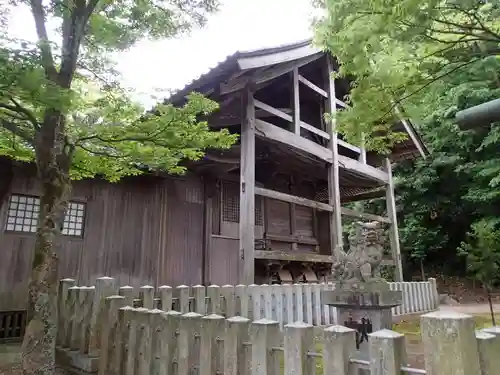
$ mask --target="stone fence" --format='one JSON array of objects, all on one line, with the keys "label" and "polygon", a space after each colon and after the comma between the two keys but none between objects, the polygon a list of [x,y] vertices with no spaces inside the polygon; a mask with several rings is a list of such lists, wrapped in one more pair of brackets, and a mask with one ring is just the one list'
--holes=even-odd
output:
[{"label": "stone fence", "polygon": [[[358,375],[367,371],[372,375],[429,374],[436,375],[496,375],[500,366],[500,328],[475,332],[473,317],[458,313],[435,312],[422,316],[421,328],[426,360],[426,369],[415,369],[407,366],[404,335],[388,330],[381,330],[368,335],[368,358],[360,360],[356,348],[356,331],[336,324],[317,333],[311,324],[300,322],[288,324],[281,331],[279,322],[268,319],[252,320],[238,316],[227,318],[216,314],[204,315],[193,312],[185,313],[127,306],[130,296],[110,296],[103,299],[96,316],[90,314],[84,309],[74,312],[77,319],[61,327],[57,355],[58,364],[70,369],[77,367],[79,372],[94,373],[105,375],[306,375],[320,374],[341,375]],[[78,297],[91,295],[87,293],[77,293]]]},{"label": "stone fence", "polygon": [[[73,320],[74,316],[81,320],[84,319],[83,315],[96,315],[98,306],[95,306],[95,302],[111,295],[118,294],[126,298],[126,304],[133,307],[143,307],[151,309],[174,310],[182,313],[193,312],[205,315],[214,313],[229,317],[238,315],[254,320],[265,318],[279,321],[281,328],[288,323],[300,321],[316,326],[336,324],[336,308],[323,304],[321,291],[335,289],[333,284],[256,285],[218,286],[180,286],[173,288],[166,286],[155,287],[145,286],[138,288],[127,286],[118,287],[114,279],[106,277],[96,279],[96,285],[91,287],[83,286],[78,287],[73,279],[65,279],[61,281],[59,300],[60,308],[66,311],[68,315],[61,315],[61,319]],[[403,292],[403,305],[393,308],[393,316],[428,312],[436,310],[439,304],[435,278],[424,282],[395,282],[390,284],[391,290],[399,290]]]}]

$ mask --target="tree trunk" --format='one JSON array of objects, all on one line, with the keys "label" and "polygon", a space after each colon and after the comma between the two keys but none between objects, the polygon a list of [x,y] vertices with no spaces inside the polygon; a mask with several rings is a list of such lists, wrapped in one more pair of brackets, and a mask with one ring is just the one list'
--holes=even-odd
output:
[{"label": "tree trunk", "polygon": [[419,260],[420,264],[420,268],[421,276],[422,281],[425,281],[426,280],[425,276],[425,272],[424,268],[423,259],[421,259]]},{"label": "tree trunk", "polygon": [[22,346],[22,368],[23,374],[49,375],[54,373],[55,365],[55,349],[57,333],[57,290],[58,286],[57,257],[55,245],[70,192],[69,168],[71,156],[65,153],[61,132],[64,122],[64,117],[61,113],[53,112],[46,115],[44,123],[37,140],[36,151],[38,175],[42,188],[38,226],[29,285],[28,323]]},{"label": "tree trunk", "polygon": [[491,294],[491,289],[488,285],[484,284],[483,285],[485,290],[487,294],[488,303],[489,305],[492,322],[493,326],[496,326],[496,321],[493,306]]}]

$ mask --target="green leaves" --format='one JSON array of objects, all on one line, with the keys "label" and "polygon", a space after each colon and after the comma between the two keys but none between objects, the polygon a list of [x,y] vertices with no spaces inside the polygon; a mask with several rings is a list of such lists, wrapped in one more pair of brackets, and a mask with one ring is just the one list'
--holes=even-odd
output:
[{"label": "green leaves", "polygon": [[99,174],[111,181],[117,181],[121,176],[138,174],[150,170],[161,170],[173,173],[182,173],[186,168],[179,163],[184,160],[199,160],[203,155],[206,148],[229,148],[238,138],[225,130],[217,132],[210,131],[206,122],[197,120],[199,115],[209,113],[217,108],[217,103],[209,100],[198,94],[191,94],[183,107],[179,108],[164,104],[157,106],[155,112],[144,115],[141,109],[129,101],[126,97],[108,95],[104,98],[97,98],[94,105],[89,107],[82,105],[82,110],[75,112],[71,125],[68,129],[70,138],[75,146],[73,178],[91,177]]},{"label": "green leaves", "polygon": [[[160,170],[171,173],[184,173],[183,161],[200,159],[207,148],[229,148],[236,140],[236,136],[229,134],[227,130],[212,132],[200,118],[217,109],[217,104],[197,94],[190,95],[185,105],[179,108],[164,104],[157,105],[153,113],[145,113],[141,106],[131,101],[126,91],[118,85],[119,79],[110,62],[111,53],[127,49],[142,38],[167,38],[182,34],[194,27],[203,25],[208,14],[217,10],[218,0],[177,0],[153,1],[147,0],[121,1],[99,0],[76,1],[69,0],[44,2],[33,0],[32,5],[33,24],[37,25],[38,39],[36,43],[13,39],[5,34],[0,34],[0,154],[24,161],[35,161],[35,153],[63,154],[71,162],[70,173],[73,179],[89,178],[99,175],[111,181],[152,170]],[[55,40],[48,39],[47,20],[59,26]],[[12,2],[5,10],[20,6],[23,2]]]},{"label": "green leaves", "polygon": [[400,136],[386,134],[393,122],[397,120],[396,105],[402,108],[404,117],[417,115],[422,119],[436,111],[436,105],[423,106],[422,102],[444,81],[459,76],[463,70],[477,61],[483,63],[482,70],[495,73],[494,61],[500,41],[499,2],[490,2],[487,6],[477,2],[461,1],[457,2],[430,0],[324,0],[315,2],[325,10],[325,15],[316,21],[316,42],[336,56],[340,64],[340,76],[354,77],[354,85],[349,97],[353,108],[338,114],[338,129],[352,139],[361,132],[366,133],[370,148],[381,152],[401,140]]},{"label": "green leaves", "polygon": [[471,232],[468,233],[467,240],[462,243],[459,249],[459,254],[466,257],[467,263],[467,270],[475,279],[490,287],[500,278],[500,231],[499,227],[500,221],[498,218],[485,218],[476,222],[472,225]]}]

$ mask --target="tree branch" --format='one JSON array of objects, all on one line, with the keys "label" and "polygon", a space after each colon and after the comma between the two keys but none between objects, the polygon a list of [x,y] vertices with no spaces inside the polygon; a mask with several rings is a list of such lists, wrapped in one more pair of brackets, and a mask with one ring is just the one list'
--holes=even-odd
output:
[{"label": "tree branch", "polygon": [[103,151],[100,151],[92,150],[86,147],[81,144],[76,145],[75,143],[75,145],[88,152],[95,155],[100,156],[119,159],[127,156],[123,155],[113,155]]},{"label": "tree branch", "polygon": [[35,129],[39,129],[40,127],[39,123],[34,114],[28,109],[24,107],[12,97],[10,97],[11,102],[13,102],[18,111],[19,112],[25,115],[28,120],[32,123]]},{"label": "tree branch", "polygon": [[476,62],[480,60],[480,58],[475,58],[477,59],[472,59],[453,68],[446,72],[435,77],[417,89],[413,91],[408,94],[403,96],[396,100],[394,102],[391,106],[387,111],[387,112],[382,115],[379,121],[383,121],[387,115],[391,113],[394,108],[403,101],[420,92],[432,84],[440,79],[445,77],[454,72],[466,66]]},{"label": "tree branch", "polygon": [[34,18],[42,59],[43,66],[47,79],[55,82],[57,75],[57,71],[55,67],[54,60],[51,49],[50,43],[47,32],[45,23],[46,17],[42,2],[42,0],[31,0],[30,2],[32,14]]},{"label": "tree branch", "polygon": [[85,0],[74,0],[74,9],[66,8],[63,18],[62,31],[63,42],[61,58],[62,59],[60,72],[59,73],[59,82],[62,87],[69,88],[71,84],[76,68],[79,51],[85,28],[88,19],[86,11],[86,5]]},{"label": "tree branch", "polygon": [[10,105],[6,103],[0,103],[0,108],[12,112],[10,113],[6,113],[6,115],[13,117],[19,120],[26,121],[30,122],[33,126],[35,130],[39,128],[38,123],[36,119],[29,111],[21,106],[15,101],[11,99],[16,105]]},{"label": "tree branch", "polygon": [[1,126],[7,130],[18,136],[31,145],[34,146],[34,139],[33,137],[27,130],[20,127],[16,124],[12,122],[6,120],[2,118],[0,118],[0,126]]},{"label": "tree branch", "polygon": [[100,0],[90,0],[86,8],[86,14],[87,20],[91,15],[92,13],[95,9]]}]

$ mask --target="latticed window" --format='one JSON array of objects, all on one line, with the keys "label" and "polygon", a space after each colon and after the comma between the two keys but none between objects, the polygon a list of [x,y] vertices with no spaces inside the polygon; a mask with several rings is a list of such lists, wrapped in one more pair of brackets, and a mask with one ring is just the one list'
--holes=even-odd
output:
[{"label": "latticed window", "polygon": [[[222,185],[222,217],[223,221],[230,222],[239,223],[240,203],[240,196],[238,186],[236,183],[232,183],[224,182]],[[255,200],[255,225],[259,226],[263,226],[262,197],[256,195]]]},{"label": "latticed window", "polygon": [[78,236],[83,236],[83,227],[85,206],[83,203],[69,202],[66,213],[61,232],[63,235]]},{"label": "latticed window", "polygon": [[38,215],[40,208],[40,200],[38,197],[17,195],[12,195],[9,202],[5,229],[9,231],[24,232],[36,232],[37,226]]},{"label": "latticed window", "polygon": [[[23,232],[36,233],[38,221],[38,216],[40,209],[40,198],[34,196],[18,195],[14,194],[10,197],[5,227],[6,231]],[[85,203],[69,202],[63,223],[61,232],[63,235],[76,236],[83,236],[83,228],[85,207]]]}]

